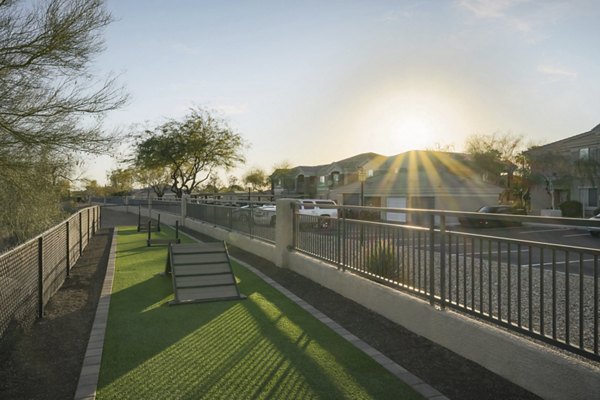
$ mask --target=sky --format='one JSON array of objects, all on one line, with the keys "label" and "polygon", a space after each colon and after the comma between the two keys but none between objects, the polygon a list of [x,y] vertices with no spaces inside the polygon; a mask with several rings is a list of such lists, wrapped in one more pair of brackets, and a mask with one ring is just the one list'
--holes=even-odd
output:
[{"label": "sky", "polygon": [[[600,123],[600,23],[600,2],[593,0],[512,0],[280,1],[108,0],[107,5],[115,20],[105,31],[105,51],[95,60],[94,71],[101,74],[115,73],[131,97],[127,106],[106,116],[106,129],[118,129],[124,135],[142,126],[155,127],[169,118],[181,119],[192,107],[204,107],[222,116],[250,145],[245,151],[246,164],[228,173],[239,176],[254,166],[271,173],[274,165],[287,160],[292,166],[325,164],[365,152],[392,155],[414,149],[442,148],[462,151],[466,137],[476,134],[509,133],[523,135],[529,144],[543,144],[588,131]],[[107,156],[88,161],[86,176],[104,183],[107,171],[118,166],[114,158]]]}]

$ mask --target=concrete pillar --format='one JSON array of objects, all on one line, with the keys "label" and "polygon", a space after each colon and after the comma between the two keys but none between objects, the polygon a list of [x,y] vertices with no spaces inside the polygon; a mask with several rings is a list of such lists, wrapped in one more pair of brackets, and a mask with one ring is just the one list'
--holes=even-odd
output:
[{"label": "concrete pillar", "polygon": [[289,255],[293,248],[293,212],[292,205],[295,200],[291,199],[278,199],[276,203],[276,216],[275,239],[276,243],[275,256],[275,263],[278,267],[287,268],[289,267]]},{"label": "concrete pillar", "polygon": [[185,227],[185,223],[187,212],[187,200],[189,196],[190,195],[184,194],[183,194],[181,198],[181,217],[180,215],[181,221],[181,226],[184,227]]}]

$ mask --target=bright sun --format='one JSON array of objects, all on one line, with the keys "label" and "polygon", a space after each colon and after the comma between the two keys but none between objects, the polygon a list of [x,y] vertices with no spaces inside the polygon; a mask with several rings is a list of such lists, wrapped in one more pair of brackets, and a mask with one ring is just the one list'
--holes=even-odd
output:
[{"label": "bright sun", "polygon": [[453,146],[458,135],[464,128],[464,114],[457,99],[444,91],[419,86],[411,89],[383,92],[376,92],[364,99],[363,106],[357,117],[355,126],[359,139],[364,132],[369,132],[369,146],[373,151],[388,154],[395,154],[411,150],[424,150],[447,146]]},{"label": "bright sun", "polygon": [[389,134],[389,138],[392,142],[394,146],[403,150],[420,150],[434,147],[432,142],[434,141],[435,129],[434,125],[431,120],[421,117],[406,116],[408,117],[400,118],[392,124]]}]

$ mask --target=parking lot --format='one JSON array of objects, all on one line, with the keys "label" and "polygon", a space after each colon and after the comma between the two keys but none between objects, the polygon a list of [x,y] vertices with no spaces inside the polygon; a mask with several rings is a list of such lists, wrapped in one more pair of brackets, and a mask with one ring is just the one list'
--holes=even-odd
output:
[{"label": "parking lot", "polygon": [[[581,263],[584,275],[593,276],[598,261],[596,253],[600,256],[600,238],[592,237],[586,229],[579,228],[543,225],[531,225],[491,228],[468,228],[458,225],[449,225],[446,247],[446,253],[452,260],[470,258],[487,261],[509,263],[514,266],[530,266],[537,270],[542,264],[544,269],[564,272],[568,269],[569,273],[579,275]],[[391,240],[396,245],[408,249],[428,251],[430,244],[425,239],[428,231],[422,231],[418,240],[415,234],[403,234],[398,230],[394,233],[383,233],[378,229],[365,225],[363,229],[348,229],[345,233],[349,246],[367,247],[371,244],[381,241]],[[335,226],[328,230],[312,229],[307,239],[318,247],[324,243],[330,243],[328,250],[333,253],[336,245],[333,238],[336,234]],[[439,238],[435,238],[434,251],[439,254],[441,248]],[[578,247],[568,252],[559,246]],[[496,238],[506,238],[510,241],[499,240]]]},{"label": "parking lot", "polygon": [[[569,253],[568,258],[569,273],[579,273],[579,266],[582,261],[585,275],[593,275],[596,262],[593,250],[600,250],[600,238],[592,237],[587,230],[568,227],[541,225],[524,225],[522,226],[486,229],[466,228],[458,226],[448,227],[448,231],[465,232],[482,235],[506,238],[522,241],[569,246],[592,249],[589,253],[583,252],[579,254]],[[541,246],[531,245],[533,246],[522,245],[518,248],[516,244],[511,244],[509,253],[509,246],[505,243],[500,243],[501,260],[507,262],[509,258],[514,266],[519,262],[519,251],[521,265],[528,265],[531,256],[531,266],[538,268],[543,264],[545,269],[552,269],[554,261],[557,271],[565,272],[567,264],[567,253],[557,249],[553,257],[552,250],[548,248],[542,250]],[[459,257],[465,250],[464,245],[459,243],[458,247]],[[472,255],[471,246],[467,242],[466,255]],[[484,246],[482,257],[486,257],[487,247]],[[493,248],[495,256],[498,248]],[[476,248],[475,255],[480,256]]]}]

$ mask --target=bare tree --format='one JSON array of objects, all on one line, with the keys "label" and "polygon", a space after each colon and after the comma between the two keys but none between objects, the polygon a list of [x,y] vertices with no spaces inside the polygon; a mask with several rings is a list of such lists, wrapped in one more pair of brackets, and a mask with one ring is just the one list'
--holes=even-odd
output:
[{"label": "bare tree", "polygon": [[10,153],[38,148],[61,151],[82,151],[96,153],[105,151],[110,141],[101,131],[101,115],[120,106],[127,100],[121,88],[117,87],[113,76],[99,82],[89,71],[91,58],[103,49],[102,30],[112,20],[100,0],[51,0],[34,5],[30,10],[23,2],[7,1],[0,2],[0,95],[3,100],[0,104],[0,144],[3,166],[10,165]]},{"label": "bare tree", "polygon": [[[38,223],[32,224],[29,216],[17,217],[19,211],[45,207],[56,208],[59,198],[54,196],[54,201],[30,198],[31,182],[44,183],[44,188],[59,184],[55,178],[69,171],[68,162],[73,152],[104,153],[110,145],[112,139],[102,131],[102,119],[106,112],[120,107],[126,100],[126,95],[111,76],[99,80],[90,70],[90,62],[103,48],[102,30],[112,21],[101,0],[49,0],[35,2],[0,0],[0,115],[0,186],[8,189],[13,201],[6,201],[0,216],[0,226],[9,226],[20,238],[44,228]],[[46,190],[44,196],[54,192]],[[56,215],[49,211],[43,215]]]}]

